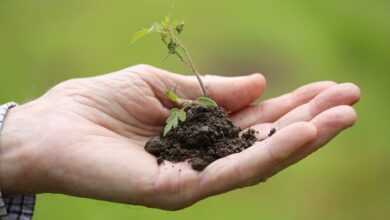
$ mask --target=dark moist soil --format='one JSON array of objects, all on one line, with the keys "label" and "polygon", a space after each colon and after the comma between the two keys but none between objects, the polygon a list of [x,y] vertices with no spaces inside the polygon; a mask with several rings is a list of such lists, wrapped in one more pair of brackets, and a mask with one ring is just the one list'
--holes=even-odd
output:
[{"label": "dark moist soil", "polygon": [[255,136],[255,130],[250,129],[242,133],[240,128],[234,125],[222,108],[219,107],[207,108],[197,105],[193,105],[185,108],[187,115],[186,121],[179,124],[177,128],[172,129],[164,138],[162,134],[160,136],[154,137],[147,142],[145,146],[146,151],[157,157],[158,164],[160,164],[165,160],[175,162],[188,161],[195,170],[201,171],[211,163],[220,158],[225,157],[231,154],[240,152],[254,144],[257,140]]}]

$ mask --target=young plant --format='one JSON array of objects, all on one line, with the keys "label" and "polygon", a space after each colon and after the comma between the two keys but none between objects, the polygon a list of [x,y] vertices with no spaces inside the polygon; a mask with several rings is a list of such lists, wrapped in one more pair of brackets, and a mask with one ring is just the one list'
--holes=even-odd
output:
[{"label": "young plant", "polygon": [[184,110],[188,105],[197,104],[207,108],[213,107],[217,107],[216,102],[207,96],[207,92],[201,77],[201,75],[197,69],[188,50],[184,45],[179,38],[179,36],[184,30],[184,22],[173,21],[168,15],[162,21],[153,23],[151,27],[142,29],[134,34],[131,41],[132,44],[148,34],[155,33],[159,34],[162,41],[168,50],[168,55],[174,55],[185,65],[191,70],[198,80],[203,96],[198,97],[196,100],[189,100],[181,98],[172,90],[168,90],[165,94],[168,99],[177,105],[181,107],[180,109],[176,108],[171,108],[170,115],[167,119],[165,127],[164,126],[163,136],[166,136],[172,129],[177,127],[180,122],[184,122],[186,119],[186,113]]}]

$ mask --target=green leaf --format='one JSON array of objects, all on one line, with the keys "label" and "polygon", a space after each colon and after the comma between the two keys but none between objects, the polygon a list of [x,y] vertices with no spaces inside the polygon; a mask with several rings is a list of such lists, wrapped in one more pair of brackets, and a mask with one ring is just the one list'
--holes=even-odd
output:
[{"label": "green leaf", "polygon": [[167,133],[178,125],[178,118],[177,113],[176,113],[178,109],[176,108],[175,108],[171,109],[171,111],[170,115],[167,119],[166,124],[164,128],[163,136],[166,136]]},{"label": "green leaf", "polygon": [[142,38],[146,35],[150,33],[149,29],[145,29],[145,28],[141,30],[133,34],[135,35],[132,36],[131,43],[132,44],[133,44],[137,41]]},{"label": "green leaf", "polygon": [[177,24],[175,28],[176,32],[179,34],[181,34],[183,32],[184,28],[184,22],[181,22]]},{"label": "green leaf", "polygon": [[178,123],[178,119],[179,118],[176,117],[172,118],[172,120],[168,121],[167,122],[166,127],[165,125],[164,130],[163,136],[166,136],[168,132],[172,130],[173,128],[177,127]]},{"label": "green leaf", "polygon": [[152,33],[164,33],[162,25],[156,22],[154,23],[153,23],[151,27],[147,29],[148,28],[143,28],[143,29],[133,34],[131,41],[131,44],[133,44],[137,41],[149,34]]},{"label": "green leaf", "polygon": [[175,108],[173,108],[172,110],[171,108],[171,113],[168,118],[165,125],[164,130],[163,136],[166,136],[172,129],[177,127],[179,124],[179,120],[182,121],[183,117],[183,112],[184,114],[184,119],[185,117],[185,113],[183,110]]},{"label": "green leaf", "polygon": [[175,108],[172,108],[170,111],[170,115],[166,121],[166,124],[164,128],[163,135],[164,136],[166,136],[172,129],[177,127],[178,126],[180,121],[183,122],[186,120],[186,113],[184,110]]},{"label": "green leaf", "polygon": [[180,109],[177,113],[179,120],[179,121],[184,122],[186,119],[186,112],[184,110]]},{"label": "green leaf", "polygon": [[165,16],[162,22],[161,23],[162,26],[166,27],[170,25],[171,23],[171,18],[169,16]]},{"label": "green leaf", "polygon": [[165,96],[171,101],[177,103],[180,98],[173,90],[168,90],[165,92]]},{"label": "green leaf", "polygon": [[202,106],[209,108],[210,107],[216,107],[218,106],[216,102],[212,99],[208,97],[204,96],[199,97],[197,98],[197,102]]},{"label": "green leaf", "polygon": [[175,41],[171,40],[168,44],[167,47],[170,55],[171,54],[175,54],[177,53],[177,49],[178,45]]},{"label": "green leaf", "polygon": [[149,28],[149,33],[159,33],[163,32],[163,28],[161,24],[156,22]]}]

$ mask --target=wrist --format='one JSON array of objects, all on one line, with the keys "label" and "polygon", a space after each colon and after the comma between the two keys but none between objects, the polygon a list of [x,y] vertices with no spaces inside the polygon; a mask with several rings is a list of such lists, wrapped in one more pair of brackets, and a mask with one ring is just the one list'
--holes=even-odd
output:
[{"label": "wrist", "polygon": [[26,127],[28,125],[22,122],[25,120],[23,113],[26,108],[25,106],[19,106],[9,110],[4,120],[3,127],[0,133],[0,188],[3,192],[8,194],[21,193],[27,193],[32,192],[30,183],[31,178],[29,166],[31,159],[30,155],[28,151],[29,149],[26,144],[28,138],[31,134]]}]

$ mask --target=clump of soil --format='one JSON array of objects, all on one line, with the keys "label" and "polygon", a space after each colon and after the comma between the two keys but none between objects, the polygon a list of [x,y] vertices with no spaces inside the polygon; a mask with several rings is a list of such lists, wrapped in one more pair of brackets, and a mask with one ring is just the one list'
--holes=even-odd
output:
[{"label": "clump of soil", "polygon": [[187,112],[187,117],[185,121],[179,124],[179,126],[171,130],[165,137],[161,134],[160,136],[154,137],[147,142],[145,146],[145,150],[157,157],[158,164],[160,164],[165,160],[175,162],[188,161],[195,170],[201,171],[211,163],[220,158],[225,157],[231,154],[240,152],[254,144],[257,140],[255,136],[255,130],[250,129],[242,133],[240,128],[234,125],[222,108],[218,107],[205,107],[198,105],[192,105],[183,109]]}]

